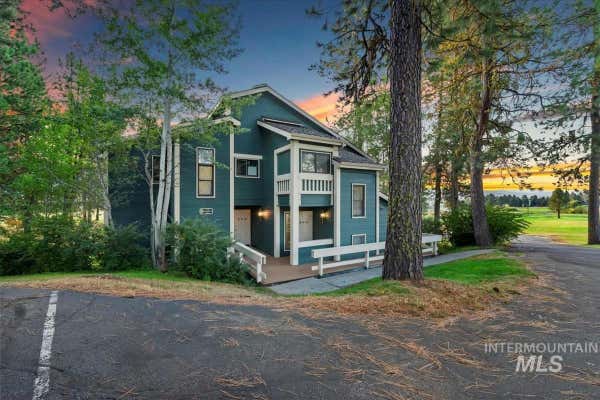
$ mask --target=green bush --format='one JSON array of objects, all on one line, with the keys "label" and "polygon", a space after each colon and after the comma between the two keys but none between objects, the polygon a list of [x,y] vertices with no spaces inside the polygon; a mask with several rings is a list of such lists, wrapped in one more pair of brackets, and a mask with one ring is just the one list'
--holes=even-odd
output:
[{"label": "green bush", "polygon": [[435,222],[433,217],[431,216],[425,216],[422,220],[422,232],[425,233],[433,233],[438,234],[442,232],[442,229],[441,222]]},{"label": "green bush", "polygon": [[588,207],[585,205],[579,205],[565,210],[565,213],[570,214],[587,214],[588,212]]},{"label": "green bush", "polygon": [[172,268],[183,272],[189,276],[198,279],[233,283],[250,283],[248,267],[235,257],[229,257],[227,250],[233,243],[229,235],[215,226],[199,219],[191,219],[179,224],[173,224],[169,227],[167,241],[170,247],[176,249]]},{"label": "green bush", "polygon": [[[503,244],[515,238],[526,230],[529,224],[518,210],[509,207],[489,205],[485,208],[491,235],[495,244]],[[442,219],[445,233],[449,239],[453,246],[466,246],[475,244],[471,210],[469,205],[461,205],[454,210],[443,215]]]},{"label": "green bush", "polygon": [[102,245],[102,269],[106,271],[113,271],[146,268],[151,266],[149,255],[149,250],[140,244],[144,242],[144,236],[139,230],[137,225],[133,224],[122,227],[105,228],[105,236]]},{"label": "green bush", "polygon": [[112,271],[120,269],[130,269],[137,266],[147,265],[147,252],[139,245],[140,239],[135,227],[113,229],[63,216],[36,218],[31,222],[30,229],[26,232],[21,229],[3,233],[4,240],[0,242],[0,275],[12,275],[51,272],[94,271]]}]

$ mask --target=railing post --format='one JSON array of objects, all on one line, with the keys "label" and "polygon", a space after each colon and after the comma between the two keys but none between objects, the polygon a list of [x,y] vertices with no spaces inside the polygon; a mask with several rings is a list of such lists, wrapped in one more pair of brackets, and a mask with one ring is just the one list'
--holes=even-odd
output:
[{"label": "railing post", "polygon": [[323,267],[324,269],[323,261],[323,257],[319,257],[319,276],[322,276],[323,274]]},{"label": "railing post", "polygon": [[257,262],[256,267],[256,272],[257,274],[256,279],[257,283],[261,283],[262,279],[262,264],[261,262]]},{"label": "railing post", "polygon": [[365,261],[366,269],[368,269],[370,265],[370,251],[366,251],[365,254]]},{"label": "railing post", "polygon": [[438,255],[438,249],[437,242],[434,241],[433,244],[433,255],[436,256]]}]

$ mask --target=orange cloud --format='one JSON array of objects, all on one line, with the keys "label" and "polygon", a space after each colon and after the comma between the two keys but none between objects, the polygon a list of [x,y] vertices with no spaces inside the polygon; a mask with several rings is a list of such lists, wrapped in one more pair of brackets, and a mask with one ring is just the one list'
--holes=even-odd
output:
[{"label": "orange cloud", "polygon": [[36,0],[24,0],[21,5],[21,9],[26,13],[26,22],[30,24],[35,30],[35,36],[42,42],[46,42],[50,39],[56,37],[66,38],[72,36],[69,30],[66,22],[69,18],[60,8],[51,12],[46,1]]},{"label": "orange cloud", "polygon": [[339,94],[334,93],[327,96],[319,94],[303,100],[296,101],[297,105],[308,113],[322,122],[331,122],[336,120],[337,116],[337,107],[339,100]]},{"label": "orange cloud", "polygon": [[[518,173],[530,175],[526,178],[526,182],[532,185],[533,189],[554,190],[558,179],[553,173],[552,169],[567,169],[573,165],[559,164],[548,168],[534,167],[527,169],[519,169]],[[492,170],[484,176],[484,190],[518,190],[519,187],[504,170]],[[588,187],[575,182],[570,186],[566,188],[570,190],[582,190]],[[584,176],[589,175],[589,164],[586,164],[582,170]]]}]

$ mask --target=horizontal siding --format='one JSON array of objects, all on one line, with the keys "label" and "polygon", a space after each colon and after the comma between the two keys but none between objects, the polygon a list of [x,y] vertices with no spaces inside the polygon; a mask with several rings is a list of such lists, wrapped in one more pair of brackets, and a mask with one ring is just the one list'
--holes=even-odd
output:
[{"label": "horizontal siding", "polygon": [[[340,215],[340,219],[341,245],[351,245],[351,238],[353,234],[367,234],[367,244],[376,241],[376,210],[376,198],[377,194],[376,185],[376,171],[343,169],[341,170]],[[352,183],[366,184],[366,218],[352,218]]]}]

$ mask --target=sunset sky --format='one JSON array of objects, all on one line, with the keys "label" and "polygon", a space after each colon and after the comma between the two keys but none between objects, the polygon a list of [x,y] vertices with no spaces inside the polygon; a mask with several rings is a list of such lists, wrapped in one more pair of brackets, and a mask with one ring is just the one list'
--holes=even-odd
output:
[{"label": "sunset sky", "polygon": [[[240,45],[244,53],[229,63],[228,74],[214,77],[218,84],[229,90],[242,90],[260,83],[267,83],[321,121],[330,121],[335,118],[336,104],[338,98],[335,94],[324,96],[333,85],[308,67],[319,61],[320,52],[315,42],[328,40],[328,34],[320,29],[324,20],[307,16],[305,10],[317,3],[313,0],[240,0],[239,7],[242,25],[240,36]],[[47,76],[51,79],[59,70],[59,62],[69,50],[88,47],[92,42],[94,33],[102,31],[101,21],[88,13],[73,19],[68,17],[63,10],[48,11],[48,0],[24,0],[23,9],[29,13],[28,19],[37,30],[36,35],[43,51],[45,60],[44,67]],[[489,190],[515,189],[509,180],[502,180],[499,174],[495,173],[485,181]],[[532,177],[532,182],[547,190],[551,190],[554,179],[545,171]]]}]

